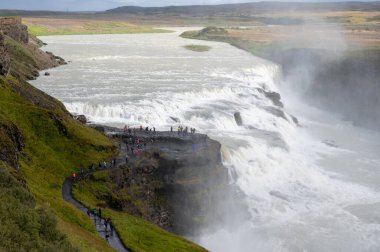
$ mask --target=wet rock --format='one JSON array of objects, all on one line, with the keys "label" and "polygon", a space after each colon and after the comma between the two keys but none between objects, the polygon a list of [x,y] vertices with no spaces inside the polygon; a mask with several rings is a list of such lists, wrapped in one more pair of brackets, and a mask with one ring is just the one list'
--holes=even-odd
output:
[{"label": "wet rock", "polygon": [[269,194],[280,199],[288,201],[288,200],[287,196],[282,193],[278,191],[270,191]]},{"label": "wet rock", "polygon": [[105,133],[105,127],[98,125],[97,125],[93,127],[94,129],[102,133]]},{"label": "wet rock", "polygon": [[175,117],[170,116],[170,120],[171,118],[174,122],[179,123],[180,123],[180,119]]},{"label": "wet rock", "polygon": [[272,101],[274,105],[279,107],[283,108],[283,104],[281,100],[281,96],[280,94],[276,92],[272,92],[266,91],[260,88],[256,89],[261,93],[265,95],[266,97]]},{"label": "wet rock", "polygon": [[296,116],[290,115],[292,119],[295,124],[299,125],[299,123],[298,118],[294,117]]},{"label": "wet rock", "polygon": [[45,72],[44,76],[45,75],[46,76],[50,76],[50,73],[49,72]]},{"label": "wet rock", "polygon": [[47,51],[46,54],[48,54],[53,61],[54,59],[55,63],[56,61],[58,65],[66,65],[67,63],[64,59],[60,57],[55,55],[51,52]]},{"label": "wet rock", "polygon": [[243,122],[240,112],[235,112],[234,114],[235,122],[236,122],[238,126],[242,126],[243,124]]},{"label": "wet rock", "polygon": [[283,110],[273,107],[266,106],[268,107],[263,107],[266,111],[278,117],[280,117],[288,121],[288,119],[285,114]]},{"label": "wet rock", "polygon": [[86,117],[84,116],[86,115],[78,115],[74,117],[75,119],[83,124],[86,124],[88,121]]}]

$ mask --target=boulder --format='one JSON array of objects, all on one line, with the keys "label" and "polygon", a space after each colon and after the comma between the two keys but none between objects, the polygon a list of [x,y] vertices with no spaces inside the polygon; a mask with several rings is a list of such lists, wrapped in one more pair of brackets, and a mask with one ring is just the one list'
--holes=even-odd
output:
[{"label": "boulder", "polygon": [[276,92],[266,91],[260,88],[256,89],[261,93],[265,95],[267,98],[271,100],[274,105],[279,107],[283,108],[283,104],[281,100],[281,96],[280,94]]},{"label": "boulder", "polygon": [[240,112],[235,112],[234,115],[235,120],[238,126],[242,126],[243,124],[243,120],[242,120]]},{"label": "boulder", "polygon": [[79,115],[75,117],[76,120],[84,124],[86,124],[88,122],[87,119],[84,115]]}]

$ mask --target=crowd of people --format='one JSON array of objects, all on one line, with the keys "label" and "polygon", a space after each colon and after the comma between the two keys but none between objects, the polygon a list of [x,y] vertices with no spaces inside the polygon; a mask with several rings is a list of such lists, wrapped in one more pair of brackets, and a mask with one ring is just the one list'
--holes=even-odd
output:
[{"label": "crowd of people", "polygon": [[102,209],[100,208],[98,209],[95,208],[91,209],[87,209],[87,215],[94,220],[96,226],[97,224],[104,227],[105,237],[108,242],[109,237],[112,236],[113,236],[114,228],[111,218],[106,218],[102,219]]},{"label": "crowd of people", "polygon": [[[126,125],[123,130],[127,134],[127,138],[125,140],[126,148],[126,152],[125,161],[127,164],[130,160],[129,154],[133,157],[137,156],[143,151],[147,149],[147,141],[137,137],[137,129],[141,132],[152,132],[154,135],[156,132],[156,127],[145,127],[145,128],[141,125],[139,129],[131,128]],[[87,215],[94,220],[95,224],[99,224],[100,226],[104,226],[105,237],[108,242],[110,235],[113,236],[114,229],[111,218],[102,218],[102,209],[100,208],[98,209],[94,208],[92,209],[87,209]],[[74,182],[78,180],[84,179],[88,175],[97,170],[104,170],[109,168],[116,167],[117,163],[116,157],[114,159],[107,161],[99,162],[98,165],[93,164],[89,166],[88,172],[85,172],[84,169],[81,169],[77,172],[72,172],[72,178]],[[179,126],[177,128],[178,135],[184,134],[185,135],[189,133],[194,135],[196,131],[195,128],[191,128]],[[197,147],[194,143],[193,146],[193,151],[195,151]],[[170,132],[174,133],[173,127],[170,127]],[[149,139],[154,142],[154,137]],[[121,149],[121,144],[119,146]]]},{"label": "crowd of people", "polygon": [[[136,135],[138,130],[141,132],[149,132],[156,133],[156,128],[147,126],[145,127],[142,125],[140,125],[139,129],[135,128],[131,128],[130,126],[126,125],[125,125],[122,132],[127,133],[130,135]],[[196,129],[195,128],[191,128],[182,126],[178,126],[177,129],[178,134],[182,133],[187,134],[187,133],[194,134],[196,133]],[[174,132],[173,126],[170,127],[170,132]]]},{"label": "crowd of people", "polygon": [[[187,127],[179,126],[177,128],[178,135],[183,134],[188,134],[189,132],[189,128],[186,126]],[[190,134],[195,134],[195,130],[196,132],[195,128],[190,128]],[[170,131],[173,132],[173,127],[172,128],[171,126]]]}]

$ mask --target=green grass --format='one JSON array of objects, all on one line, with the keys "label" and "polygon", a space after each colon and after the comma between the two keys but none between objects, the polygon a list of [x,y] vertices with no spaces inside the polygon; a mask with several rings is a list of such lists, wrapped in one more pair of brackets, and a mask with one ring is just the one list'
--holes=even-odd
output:
[{"label": "green grass", "polygon": [[[112,218],[112,221],[123,242],[130,250],[140,252],[146,251],[153,252],[194,251],[206,251],[206,250],[191,242],[183,238],[168,232],[140,218],[136,217],[124,212],[119,212],[106,208],[103,212],[104,216]],[[75,185],[73,192],[74,196],[85,205],[90,208],[93,208],[100,205],[104,206],[105,202],[97,196],[106,193],[110,189],[110,185],[106,186],[107,182],[108,172],[96,172],[90,180],[81,182]]]},{"label": "green grass", "polygon": [[6,37],[5,42],[5,44],[10,54],[11,56],[12,54],[11,61],[11,73],[16,76],[25,79],[31,76],[31,72],[30,71],[31,67],[29,66],[34,66],[34,68],[37,64],[37,63],[33,56],[24,46],[10,38],[11,37]]},{"label": "green grass", "polygon": [[200,45],[187,45],[183,47],[186,48],[188,50],[194,51],[197,52],[203,52],[210,51],[211,49],[211,47],[210,46]]},{"label": "green grass", "polygon": [[242,49],[260,57],[268,58],[271,51],[274,47],[273,43],[248,41],[228,36],[228,33],[222,34],[205,33],[197,31],[188,31],[181,34],[181,37],[185,38],[201,40],[210,41],[224,42],[236,47]]},{"label": "green grass", "polygon": [[[25,181],[28,189],[35,199],[35,209],[43,208],[52,216],[52,220],[56,219],[58,230],[66,236],[73,246],[83,251],[115,251],[98,234],[93,224],[82,212],[63,200],[61,188],[66,177],[70,176],[72,171],[87,167],[91,164],[110,158],[115,152],[113,145],[108,138],[96,131],[87,127],[72,119],[61,103],[40,91],[21,79],[12,77],[12,75],[30,75],[31,66],[37,63],[26,47],[8,38],[6,42],[12,61],[12,69],[11,74],[8,78],[0,77],[0,125],[14,124],[23,135],[24,147],[19,157],[20,175]],[[22,237],[20,233],[19,239],[13,246],[19,246],[18,252],[30,245],[24,245],[28,240],[28,236]],[[21,215],[9,216],[11,222],[28,221]],[[9,142],[7,135],[0,132],[0,148],[10,148],[6,145],[2,145],[4,139]],[[38,231],[39,218],[31,217],[36,224],[36,228],[32,234]],[[54,222],[48,230],[57,237],[61,237],[59,232],[53,233]],[[41,248],[35,246],[38,251],[45,251]],[[34,206],[29,204],[29,209]],[[50,220],[48,215],[45,220]],[[12,205],[17,206],[15,201]],[[57,251],[52,249],[46,251]]]},{"label": "green grass", "polygon": [[[77,236],[77,232],[82,232],[86,233],[88,239],[83,239],[84,246],[78,246],[86,252],[85,246],[89,247],[88,251],[96,250],[101,251],[112,251],[108,246],[98,235],[92,223],[85,218],[85,215],[62,199],[61,190],[64,179],[70,175],[73,170],[84,168],[94,162],[106,159],[112,155],[112,151],[111,144],[107,138],[94,131],[88,129],[69,118],[61,111],[52,111],[38,107],[26,101],[11,89],[7,84],[7,80],[1,78],[0,99],[0,109],[2,117],[14,123],[20,130],[24,138],[25,146],[19,161],[22,174],[30,191],[36,198],[38,204],[47,204],[50,208],[59,218],[59,223],[65,223],[65,225],[59,225],[59,227],[70,239]],[[52,117],[52,113],[62,120],[70,135],[66,137],[60,130],[56,122]],[[76,247],[81,244],[75,244]]]},{"label": "green grass", "polygon": [[68,241],[65,236],[56,230],[57,222],[55,217],[45,205],[37,207],[35,199],[31,193],[11,174],[16,172],[4,163],[0,161],[0,197],[2,201],[0,205],[0,251],[76,251]]},{"label": "green grass", "polygon": [[98,21],[78,22],[78,24],[68,25],[63,26],[55,25],[54,26],[54,20],[52,25],[44,24],[38,24],[26,23],[28,26],[30,34],[37,36],[43,36],[66,35],[84,35],[107,34],[127,34],[150,33],[166,33],[171,31],[160,29],[155,29],[151,27],[134,25],[124,22]]},{"label": "green grass", "polygon": [[[12,60],[12,65],[22,66],[22,68],[14,68],[14,72],[7,78],[0,76],[0,124],[13,123],[23,135],[24,148],[19,156],[20,176],[24,179],[30,193],[12,198],[16,199],[21,198],[20,204],[30,209],[31,214],[23,218],[22,211],[8,216],[10,223],[16,223],[23,219],[27,226],[29,222],[33,227],[23,228],[25,235],[18,232],[18,227],[7,224],[7,230],[11,230],[11,234],[4,234],[5,222],[1,221],[2,227],[0,234],[8,239],[2,239],[0,250],[4,247],[6,251],[20,251],[24,248],[36,249],[42,251],[53,243],[56,248],[45,251],[59,251],[61,246],[63,251],[69,251],[76,248],[82,251],[114,251],[98,234],[91,220],[78,209],[63,200],[61,190],[63,182],[72,172],[109,158],[115,154],[115,149],[109,139],[100,133],[83,125],[72,119],[62,104],[55,99],[46,95],[21,79],[14,78],[12,74],[20,75],[21,70],[24,75],[30,74],[30,67],[25,67],[29,64],[33,65],[37,63],[26,47],[12,40],[7,40]],[[120,213],[107,209],[104,215],[112,217],[114,222],[126,245],[135,251],[203,251],[205,250],[185,239],[169,233],[143,220],[124,213]],[[8,146],[2,144],[10,141],[6,134],[0,131],[0,148]],[[85,194],[80,199],[88,205],[95,206],[98,202],[89,202],[85,199],[92,199],[93,195]],[[44,234],[41,228],[51,235],[51,242],[44,244]],[[101,181],[105,175],[99,174],[97,179]],[[17,206],[16,202],[10,201],[11,206]],[[41,224],[42,220],[48,221],[45,226]],[[37,235],[42,240],[34,239]],[[103,189],[101,183],[98,189]],[[0,184],[0,194],[3,189]],[[7,177],[1,173],[0,177]],[[18,246],[20,249],[12,250]],[[29,217],[34,221],[28,221]],[[1,172],[6,169],[0,168]],[[16,235],[17,239],[11,237]]]}]

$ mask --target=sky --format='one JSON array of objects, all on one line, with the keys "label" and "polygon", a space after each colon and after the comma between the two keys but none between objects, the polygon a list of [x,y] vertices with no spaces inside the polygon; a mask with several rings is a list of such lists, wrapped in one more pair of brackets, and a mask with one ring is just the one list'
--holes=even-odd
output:
[{"label": "sky", "polygon": [[[214,4],[231,3],[252,2],[256,1],[242,0],[0,0],[0,9],[34,10],[47,10],[70,11],[98,11],[105,10],[121,6],[133,5],[134,6],[157,6],[180,5],[193,5]],[[313,1],[313,0],[287,0],[288,1],[296,1],[300,2]],[[333,1],[337,2],[342,0],[322,0],[324,2]],[[315,0],[313,2],[321,2],[321,0]]]}]

